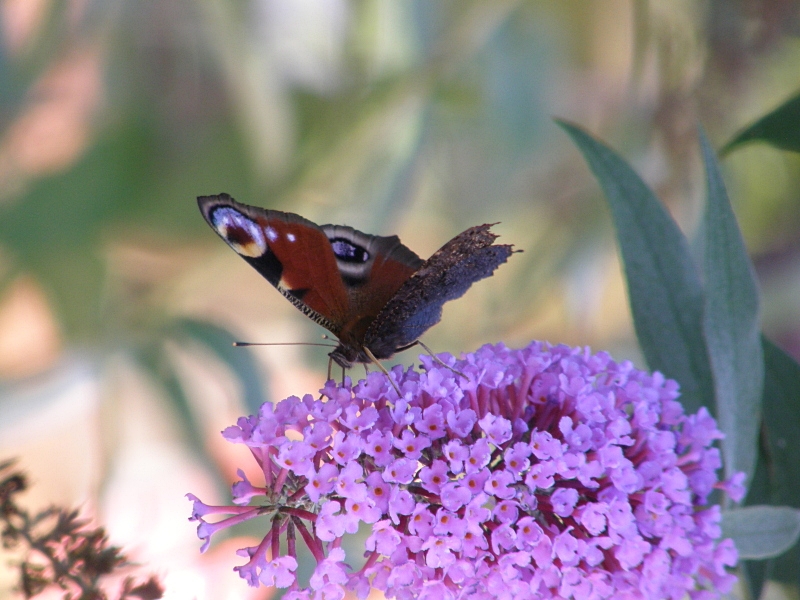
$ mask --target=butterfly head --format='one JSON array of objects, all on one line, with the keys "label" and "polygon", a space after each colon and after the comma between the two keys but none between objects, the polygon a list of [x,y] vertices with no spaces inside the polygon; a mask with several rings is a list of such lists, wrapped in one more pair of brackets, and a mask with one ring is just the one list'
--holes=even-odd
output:
[{"label": "butterfly head", "polygon": [[344,369],[350,369],[356,362],[365,363],[369,363],[370,359],[362,352],[358,352],[355,348],[340,343],[333,351],[329,353],[329,357],[337,364]]}]

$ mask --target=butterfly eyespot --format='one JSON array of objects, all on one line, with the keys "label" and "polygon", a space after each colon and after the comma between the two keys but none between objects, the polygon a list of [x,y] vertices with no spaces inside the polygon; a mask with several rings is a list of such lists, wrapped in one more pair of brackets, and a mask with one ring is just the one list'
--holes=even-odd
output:
[{"label": "butterfly eyespot", "polygon": [[235,251],[242,256],[253,257],[258,257],[264,254],[267,249],[266,242],[262,229],[253,221],[241,213],[232,208],[224,206],[215,210],[209,215],[212,225]]},{"label": "butterfly eyespot", "polygon": [[364,247],[357,246],[345,239],[341,238],[335,238],[330,240],[331,245],[336,258],[342,261],[350,263],[365,263],[370,259],[370,255]]}]

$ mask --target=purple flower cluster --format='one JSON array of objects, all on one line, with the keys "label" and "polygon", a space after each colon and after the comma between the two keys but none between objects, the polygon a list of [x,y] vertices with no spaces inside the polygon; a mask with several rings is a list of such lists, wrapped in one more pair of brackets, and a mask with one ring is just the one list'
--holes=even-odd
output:
[{"label": "purple flower cluster", "polygon": [[[259,545],[239,551],[250,560],[236,570],[250,583],[290,588],[284,599],[340,599],[349,588],[364,599],[372,587],[398,599],[673,598],[711,599],[729,591],[735,579],[727,570],[738,558],[731,539],[720,541],[720,506],[707,504],[715,487],[738,499],[744,494],[739,481],[719,482],[720,453],[711,444],[722,436],[707,411],[684,415],[676,382],[613,361],[608,354],[536,342],[521,350],[489,345],[458,360],[442,354],[450,370],[423,356],[423,371],[392,369],[401,397],[380,372],[355,385],[327,383],[321,400],[308,395],[262,406],[260,412],[223,431],[227,440],[248,445],[264,475],[265,487],[256,487],[242,474],[233,487],[234,506],[208,506],[190,494],[204,550],[214,532],[263,514],[271,520],[270,531]],[[341,540],[364,523],[371,525],[363,565],[356,571],[347,564]],[[301,588],[296,576],[298,532],[317,562],[307,587]],[[212,514],[230,515],[216,522],[205,521]]]}]

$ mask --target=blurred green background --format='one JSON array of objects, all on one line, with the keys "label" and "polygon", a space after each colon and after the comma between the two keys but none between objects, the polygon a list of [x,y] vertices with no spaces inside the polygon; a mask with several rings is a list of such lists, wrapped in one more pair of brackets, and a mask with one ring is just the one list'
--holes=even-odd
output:
[{"label": "blurred green background", "polygon": [[[0,5],[0,453],[19,456],[35,482],[31,502],[79,504],[109,526],[113,540],[135,549],[137,558],[169,573],[176,596],[225,598],[222,579],[239,560],[227,548],[218,571],[199,561],[185,491],[225,498],[224,488],[247,455],[222,443],[217,432],[265,400],[317,391],[328,363],[324,349],[309,347],[232,349],[230,341],[317,342],[322,330],[301,315],[211,232],[196,209],[195,196],[226,192],[245,203],[296,212],[318,223],[343,223],[374,234],[396,234],[423,258],[468,226],[495,221],[502,240],[524,250],[463,298],[447,305],[443,320],[424,339],[434,350],[458,353],[498,340],[517,347],[534,338],[604,349],[645,366],[636,347],[610,221],[598,186],[567,137],[551,122],[554,115],[582,125],[626,155],[691,236],[705,192],[695,127],[701,122],[717,146],[800,90],[800,5],[797,1],[579,0],[407,0],[1,0]],[[728,187],[762,285],[764,331],[796,357],[800,356],[800,161],[796,154],[753,143],[730,154],[723,162]],[[0,598],[14,584],[0,566]],[[244,585],[233,577],[231,597],[243,598]],[[410,364],[413,351],[396,358]]]}]

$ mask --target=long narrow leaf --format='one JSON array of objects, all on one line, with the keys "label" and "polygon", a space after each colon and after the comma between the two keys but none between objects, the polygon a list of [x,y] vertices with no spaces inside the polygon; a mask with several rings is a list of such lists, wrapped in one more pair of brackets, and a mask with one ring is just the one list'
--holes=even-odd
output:
[{"label": "long narrow leaf", "polygon": [[[782,350],[766,338],[762,338],[764,354],[765,374],[763,401],[764,432],[762,445],[765,449],[771,488],[770,502],[800,509],[800,448],[795,441],[800,430],[800,365]],[[796,545],[790,551],[775,559],[770,569],[770,577],[779,581],[796,585],[800,584],[800,572],[797,567],[800,556],[800,548]],[[752,490],[748,495],[749,502]]]},{"label": "long narrow leaf", "polygon": [[612,150],[574,125],[559,120],[559,125],[571,136],[603,188],[612,213],[625,272],[634,324],[639,341],[650,368],[658,370],[681,383],[683,405],[689,413],[704,405],[713,410],[713,388],[705,343],[702,332],[703,293],[699,276],[691,257],[686,238],[656,196],[626,162]]},{"label": "long narrow leaf", "polygon": [[759,296],[754,273],[722,180],[715,154],[704,133],[700,129],[700,143],[707,174],[707,199],[702,232],[706,306],[705,311],[704,330],[714,378],[718,422],[725,435],[722,445],[727,475],[743,470],[749,480],[752,476],[756,460],[756,446],[760,424],[760,405],[763,388],[764,363],[759,327]]},{"label": "long narrow leaf", "polygon": [[203,430],[198,420],[177,374],[161,345],[150,344],[137,349],[135,356],[138,363],[152,379],[156,384],[160,385],[166,395],[167,399],[175,413],[186,437],[195,454],[203,459],[208,465],[214,465],[206,449]]},{"label": "long narrow leaf", "polygon": [[[749,506],[768,504],[772,501],[771,492],[771,476],[768,464],[768,458],[762,441],[759,447],[754,475],[748,485],[748,489],[743,504]],[[742,582],[750,592],[749,598],[756,599],[760,598],[767,578],[767,574],[773,566],[775,559],[768,560],[741,560],[739,566]]]},{"label": "long narrow leaf", "polygon": [[176,332],[189,337],[205,346],[229,367],[242,386],[244,402],[247,408],[252,414],[256,414],[261,406],[266,400],[260,371],[251,351],[247,348],[239,348],[233,347],[233,343],[237,339],[225,329],[210,323],[193,319],[179,319],[174,326]]},{"label": "long narrow leaf", "polygon": [[722,154],[726,154],[736,148],[748,142],[761,141],[781,149],[800,152],[800,93],[791,98],[783,104],[745,128],[734,136],[732,140],[728,142],[722,150]]},{"label": "long narrow leaf", "polygon": [[225,493],[228,484],[221,475],[217,463],[209,452],[205,432],[187,395],[183,384],[162,344],[148,344],[137,348],[134,355],[139,366],[151,377],[153,382],[161,386],[172,409],[178,418],[179,423],[195,458],[205,463],[209,473],[214,475],[216,485],[220,493]]},{"label": "long narrow leaf", "polygon": [[723,513],[723,535],[734,539],[740,558],[749,559],[761,559],[778,556],[794,545],[800,536],[800,511],[789,507],[760,505],[730,510]]}]

